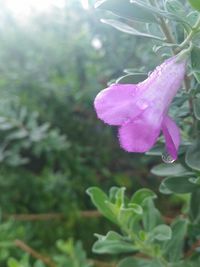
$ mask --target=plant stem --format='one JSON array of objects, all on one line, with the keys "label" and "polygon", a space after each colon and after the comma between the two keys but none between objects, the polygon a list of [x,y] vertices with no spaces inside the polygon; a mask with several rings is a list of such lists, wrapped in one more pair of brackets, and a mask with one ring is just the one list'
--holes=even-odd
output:
[{"label": "plant stem", "polygon": [[[160,18],[160,27],[166,38],[169,43],[176,43],[175,39],[170,30],[167,24],[163,18]],[[174,48],[171,49],[174,50]]]},{"label": "plant stem", "polygon": [[[176,43],[175,39],[170,30],[167,24],[163,18],[161,17],[159,17],[158,20],[159,21],[159,25],[164,35],[165,36],[168,43]],[[149,0],[152,6],[158,7],[157,2],[154,0]],[[175,52],[174,48],[172,48],[173,52]]]},{"label": "plant stem", "polygon": [[38,259],[43,262],[46,266],[52,267],[56,267],[56,265],[51,258],[50,258],[46,256],[44,256],[36,251],[26,244],[21,240],[15,240],[14,242],[15,246],[16,246],[27,253],[33,257],[33,258]]}]

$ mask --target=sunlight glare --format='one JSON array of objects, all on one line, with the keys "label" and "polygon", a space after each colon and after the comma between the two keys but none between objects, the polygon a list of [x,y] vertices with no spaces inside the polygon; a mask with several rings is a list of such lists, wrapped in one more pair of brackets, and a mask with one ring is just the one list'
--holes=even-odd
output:
[{"label": "sunlight glare", "polygon": [[81,0],[82,5],[85,10],[88,10],[89,8],[89,1],[87,0]]},{"label": "sunlight glare", "polygon": [[53,6],[60,8],[64,7],[64,5],[66,1],[64,0],[21,0],[6,0],[5,3],[6,7],[11,10],[11,11],[16,17],[23,18],[31,15],[32,11],[41,12],[50,10]]}]

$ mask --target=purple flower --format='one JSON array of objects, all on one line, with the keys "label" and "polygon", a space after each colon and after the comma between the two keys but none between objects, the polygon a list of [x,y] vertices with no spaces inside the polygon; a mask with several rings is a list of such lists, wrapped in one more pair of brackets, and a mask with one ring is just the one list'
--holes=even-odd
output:
[{"label": "purple flower", "polygon": [[110,125],[119,126],[119,140],[122,148],[129,152],[145,152],[151,149],[155,143],[161,131],[162,130],[166,143],[166,150],[174,160],[177,158],[177,153],[180,142],[180,134],[179,129],[176,124],[168,115],[169,106],[181,85],[186,71],[186,60],[175,56],[165,61],[153,71],[147,79],[137,84],[113,84],[99,93],[95,99],[94,104],[98,118]]}]

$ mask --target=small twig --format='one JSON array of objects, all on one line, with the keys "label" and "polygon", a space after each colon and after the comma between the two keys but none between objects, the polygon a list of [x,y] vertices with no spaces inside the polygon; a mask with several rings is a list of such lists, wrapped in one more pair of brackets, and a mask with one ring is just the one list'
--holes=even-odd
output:
[{"label": "small twig", "polygon": [[[54,219],[56,220],[63,219],[67,216],[63,213],[45,213],[43,214],[3,214],[3,218],[8,220],[11,219],[15,221],[46,221]],[[82,211],[78,213],[77,212],[77,216],[84,218],[98,218],[103,216],[99,211],[93,210],[85,210],[87,211]],[[167,216],[163,216],[163,220],[166,222],[164,223],[171,224],[175,218]]]},{"label": "small twig", "polygon": [[[5,219],[11,219],[17,221],[46,221],[54,219],[56,220],[63,219],[65,218],[65,214],[61,213],[45,213],[43,214],[4,214],[3,217]],[[87,210],[88,211],[83,211],[79,212],[77,216],[79,216],[83,218],[98,218],[103,216],[99,211]],[[175,219],[167,216],[164,216],[163,219],[167,224],[169,224]]]},{"label": "small twig", "polygon": [[17,221],[47,221],[53,219],[62,219],[64,216],[64,214],[60,213],[49,213],[45,214],[4,214],[3,217],[5,219],[9,219]]},{"label": "small twig", "polygon": [[[167,41],[170,43],[176,43],[174,38],[172,34],[171,33],[170,28],[169,30],[168,26],[163,18],[160,18],[160,27],[162,30],[165,36]],[[172,50],[174,54],[175,52],[175,50],[172,46]]]},{"label": "small twig", "polygon": [[[158,18],[160,28],[162,31],[168,43],[172,43],[172,44],[176,43],[176,41],[169,28],[166,22],[164,21],[166,20],[161,17]],[[151,5],[157,7],[158,7],[158,3],[154,0],[150,0]],[[175,54],[175,50],[173,47],[172,50],[173,54]]]},{"label": "small twig", "polygon": [[[63,213],[45,213],[43,214],[3,214],[3,218],[6,219],[12,219],[16,221],[46,221],[50,220],[55,219],[55,220],[64,219],[66,215]],[[76,215],[85,218],[94,218],[99,217],[102,215],[97,211],[88,210],[86,211],[82,211],[74,215]]]},{"label": "small twig", "polygon": [[[39,260],[50,267],[56,267],[56,265],[51,258],[50,258],[39,253],[35,250],[26,244],[24,241],[20,240],[15,240],[14,242],[15,246],[19,248],[30,255],[34,258]],[[93,263],[97,267],[116,267],[116,263],[105,263],[107,262],[91,259],[89,259],[89,262]]]},{"label": "small twig", "polygon": [[22,241],[20,240],[15,240],[14,242],[15,246],[19,248],[30,255],[34,258],[39,260],[42,261],[42,262],[50,267],[56,267],[56,265],[51,258],[50,258],[39,253],[35,250]]}]

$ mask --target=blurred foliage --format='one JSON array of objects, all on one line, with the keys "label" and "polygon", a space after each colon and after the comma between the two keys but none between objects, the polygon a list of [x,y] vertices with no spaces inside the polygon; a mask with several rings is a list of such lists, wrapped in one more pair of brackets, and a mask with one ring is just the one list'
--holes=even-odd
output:
[{"label": "blurred foliage", "polygon": [[[90,267],[94,266],[93,263],[88,260],[87,261],[86,255],[82,247],[82,243],[78,241],[75,245],[73,240],[71,238],[70,240],[66,242],[62,240],[58,240],[57,243],[57,254],[50,259],[50,258],[40,255],[41,256],[37,257],[41,259],[34,261],[36,262],[31,261],[30,257],[28,254],[24,254],[22,258],[19,260],[14,259],[16,258],[11,257],[10,256],[7,262],[7,267],[45,267],[46,265],[50,266],[67,267]],[[36,252],[32,252],[33,255]]]},{"label": "blurred foliage", "polygon": [[[83,10],[80,1],[66,1],[64,8],[55,7],[45,13],[36,13],[28,18],[15,18],[10,10],[6,8],[4,0],[0,2],[1,10],[0,14],[1,20],[0,32],[1,36],[0,50],[0,204],[3,219],[1,226],[8,225],[8,231],[4,230],[0,251],[0,265],[11,267],[44,267],[42,262],[33,262],[33,257],[24,256],[24,251],[10,243],[16,239],[21,239],[32,247],[45,255],[56,255],[55,259],[59,262],[58,266],[90,266],[85,261],[85,255],[79,243],[58,243],[61,252],[66,249],[67,257],[60,256],[55,245],[58,239],[68,240],[72,237],[83,242],[84,248],[90,255],[91,245],[94,240],[93,233],[99,228],[107,230],[110,224],[99,218],[85,217],[81,215],[81,211],[93,209],[92,205],[84,190],[90,186],[100,186],[105,190],[114,184],[121,186],[126,186],[128,191],[132,192],[144,185],[154,186],[158,182],[152,179],[148,170],[156,160],[125,153],[119,147],[117,141],[113,137],[113,130],[105,127],[102,123],[96,120],[92,102],[96,93],[110,81],[124,75],[123,69],[136,69],[140,65],[147,66],[142,70],[145,74],[157,63],[150,45],[141,40],[113,30],[98,22],[103,11],[94,11],[92,7],[87,10]],[[14,218],[7,224],[8,217],[13,214],[48,214],[62,214],[62,218],[46,220],[28,220],[21,221]],[[78,255],[80,263],[72,263],[74,255]],[[141,163],[143,168],[137,168]]]}]

